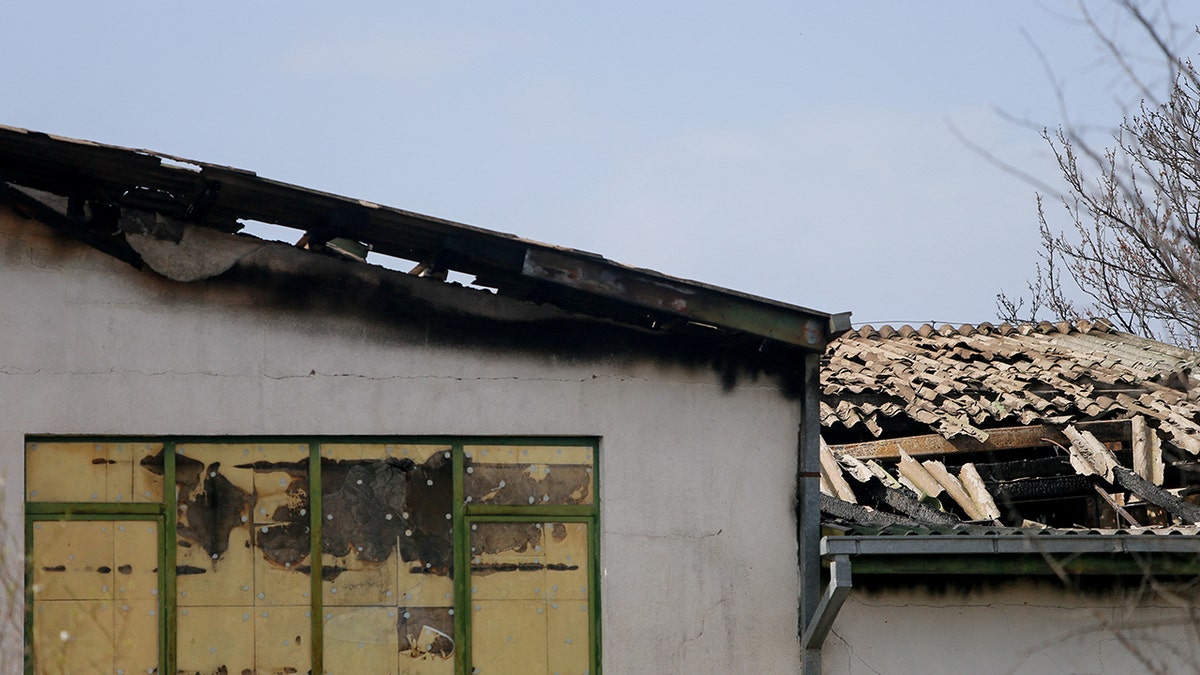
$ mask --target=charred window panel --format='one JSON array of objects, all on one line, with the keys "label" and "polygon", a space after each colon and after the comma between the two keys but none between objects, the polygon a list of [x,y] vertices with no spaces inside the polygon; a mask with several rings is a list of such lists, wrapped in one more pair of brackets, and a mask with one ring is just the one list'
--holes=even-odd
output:
[{"label": "charred window panel", "polygon": [[[26,445],[26,499],[30,506],[29,546],[32,622],[28,638],[38,672],[158,672],[173,642],[177,672],[216,673],[274,672],[377,673],[449,675],[465,664],[468,672],[589,672],[595,670],[591,531],[597,514],[594,445],[543,443],[506,444],[460,443],[128,442],[31,442]],[[457,648],[456,626],[472,635],[470,654]],[[174,564],[174,579],[164,580],[159,569],[162,556]],[[172,591],[173,611],[162,617],[162,591]],[[319,461],[320,485],[313,485],[310,467]],[[164,491],[165,476],[174,474],[174,491]],[[456,581],[456,560],[468,567]],[[318,541],[311,538],[314,522],[320,522]]]},{"label": "charred window panel", "polygon": [[[294,444],[186,444],[176,448],[177,518],[176,564],[178,669],[189,672],[242,672],[245,668],[255,672],[306,672],[310,665],[309,616],[311,610],[309,505],[309,445]],[[209,625],[241,627],[237,639],[228,639]]]},{"label": "charred window panel", "polygon": [[557,447],[539,446],[465,446],[464,451],[465,458],[464,497],[468,503],[507,505],[585,505],[593,503],[592,485],[593,457],[592,448],[575,446]]},{"label": "charred window panel", "polygon": [[590,614],[588,603],[588,524],[573,522],[521,523],[501,522],[483,522],[471,524],[471,569],[472,665],[481,673],[583,673],[589,669]]},{"label": "charred window panel", "polygon": [[447,445],[328,444],[321,448],[322,492],[322,523],[321,538],[326,669],[329,673],[454,673],[453,507],[454,503],[452,447]]}]

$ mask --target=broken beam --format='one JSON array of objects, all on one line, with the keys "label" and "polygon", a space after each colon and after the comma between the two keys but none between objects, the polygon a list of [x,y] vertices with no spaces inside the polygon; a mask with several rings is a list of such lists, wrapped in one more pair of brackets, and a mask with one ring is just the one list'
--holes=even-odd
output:
[{"label": "broken beam", "polygon": [[[950,439],[934,434],[829,446],[835,456],[847,455],[861,459],[899,459],[901,450],[914,457],[960,453],[983,452],[1034,447],[1049,447],[1055,444],[1067,445],[1069,441],[1056,425],[1035,425],[1028,426],[987,429],[988,439],[982,442],[966,436]],[[1130,420],[1111,420],[1080,423],[1075,426],[1090,431],[1101,441],[1129,443],[1131,438]]]}]

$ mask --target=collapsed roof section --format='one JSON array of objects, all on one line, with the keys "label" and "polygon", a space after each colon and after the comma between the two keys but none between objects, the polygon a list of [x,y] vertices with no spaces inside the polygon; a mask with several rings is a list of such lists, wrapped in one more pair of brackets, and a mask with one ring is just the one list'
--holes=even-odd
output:
[{"label": "collapsed roof section", "polygon": [[844,335],[828,349],[822,371],[822,424],[832,436],[848,441],[911,436],[915,433],[935,433],[949,440],[968,439],[986,444],[992,428],[1122,418],[1141,413],[1154,421],[1181,447],[1200,451],[1200,415],[1191,375],[1200,354],[1115,330],[1102,320],[1018,325],[941,326],[863,328]]},{"label": "collapsed roof section", "polygon": [[829,530],[858,535],[976,533],[1097,530],[1141,531],[1200,525],[1200,461],[1200,411],[1191,374],[1200,354],[1114,330],[1106,321],[1072,323],[1021,325],[861,329],[844,335],[829,346],[821,374],[823,443],[822,454],[823,520]]},{"label": "collapsed roof section", "polygon": [[[370,251],[416,262],[411,274],[443,280],[451,270],[475,277],[475,284],[511,299],[555,306],[566,311],[651,331],[716,334],[727,343],[760,350],[772,344],[810,352],[822,352],[831,336],[849,328],[848,314],[830,314],[619,264],[592,253],[552,246],[506,234],[261,178],[253,172],[152,152],[86,142],[0,125],[0,200],[38,217],[59,230],[135,266],[156,268],[144,245],[134,247],[132,238],[147,235],[176,243],[213,241],[212,234],[239,232],[248,220],[295,228],[297,246],[311,250]],[[39,193],[65,198],[65,208],[57,208]]]}]

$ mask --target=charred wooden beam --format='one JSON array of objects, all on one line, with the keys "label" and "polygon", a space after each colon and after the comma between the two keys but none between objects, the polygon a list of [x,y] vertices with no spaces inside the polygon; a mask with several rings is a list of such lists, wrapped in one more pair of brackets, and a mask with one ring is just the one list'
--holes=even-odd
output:
[{"label": "charred wooden beam", "polygon": [[1006,462],[986,463],[975,463],[976,469],[984,481],[991,484],[1007,481],[1034,478],[1046,478],[1060,476],[1074,475],[1075,471],[1066,457],[1048,457],[1037,459],[1015,460]]},{"label": "charred wooden beam", "polygon": [[[1058,426],[1051,425],[1036,425],[1032,426],[1010,427],[985,430],[988,436],[984,442],[968,437],[957,437],[950,439],[934,434],[829,446],[836,456],[846,455],[862,459],[898,459],[901,450],[914,457],[936,455],[981,452],[1061,445],[1066,445],[1069,441]],[[1129,443],[1131,437],[1130,420],[1110,420],[1104,421],[1078,423],[1077,427],[1091,431],[1100,441]]]},{"label": "charred wooden beam", "polygon": [[1142,477],[1133,471],[1119,464],[1111,452],[1088,431],[1080,431],[1069,425],[1064,431],[1070,439],[1071,464],[1082,474],[1096,477],[1114,486],[1125,489],[1146,501],[1159,506],[1184,522],[1193,523],[1200,522],[1200,508],[1179,498]]},{"label": "charred wooden beam", "polygon": [[1181,520],[1188,523],[1195,523],[1200,522],[1200,508],[1149,482],[1131,470],[1120,466],[1113,468],[1114,484],[1137,495],[1147,502],[1157,505]]},{"label": "charred wooden beam", "polygon": [[887,512],[867,508],[857,504],[850,503],[822,493],[820,503],[821,514],[862,525],[882,528],[892,526],[917,527],[922,524],[913,519]]},{"label": "charred wooden beam", "polygon": [[961,524],[961,520],[952,515],[933,508],[923,503],[906,491],[888,487],[876,477],[863,484],[867,493],[876,508],[884,506],[914,519],[922,523],[932,525],[954,525]]},{"label": "charred wooden beam", "polygon": [[1031,479],[991,484],[987,485],[997,504],[1033,500],[1088,496],[1093,494],[1092,482],[1088,477],[1076,475]]}]

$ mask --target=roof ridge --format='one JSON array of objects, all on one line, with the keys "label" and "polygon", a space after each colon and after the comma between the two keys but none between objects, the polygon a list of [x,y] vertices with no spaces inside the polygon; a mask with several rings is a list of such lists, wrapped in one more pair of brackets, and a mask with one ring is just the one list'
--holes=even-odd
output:
[{"label": "roof ridge", "polygon": [[1109,333],[1118,332],[1111,321],[1103,318],[1068,320],[1012,323],[1004,322],[996,324],[986,321],[975,324],[964,323],[956,327],[949,323],[923,323],[916,327],[907,323],[895,326],[889,323],[882,324],[877,328],[872,324],[864,324],[857,329],[849,332],[845,336],[856,335],[861,338],[874,339],[906,339],[917,333],[923,337],[952,337],[957,336],[970,337],[977,334],[1021,335],[1038,334],[1070,334]]}]

